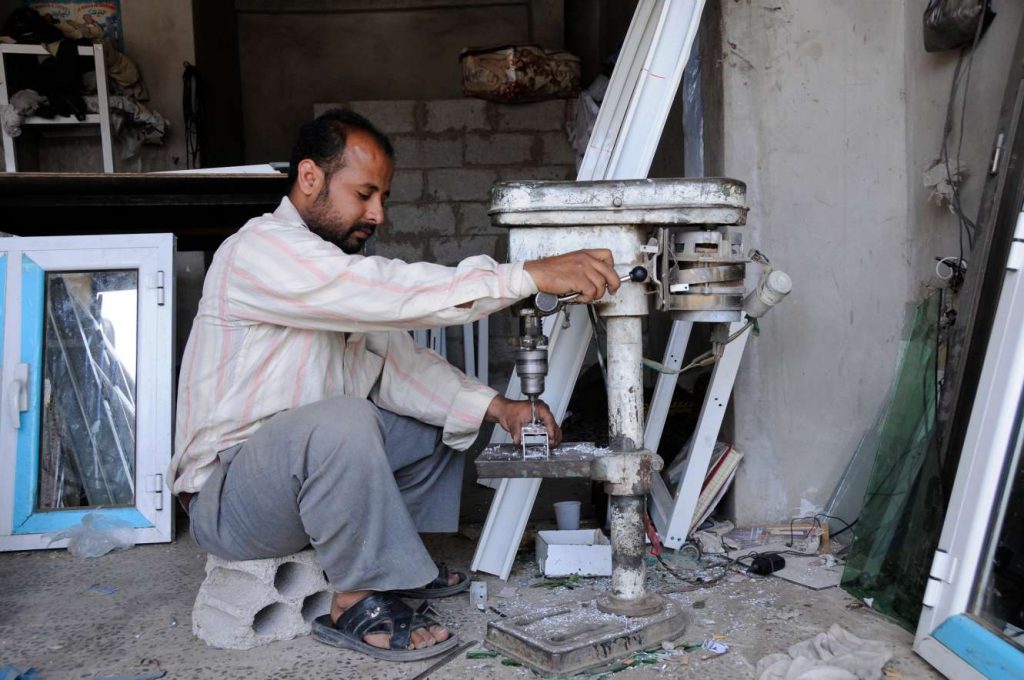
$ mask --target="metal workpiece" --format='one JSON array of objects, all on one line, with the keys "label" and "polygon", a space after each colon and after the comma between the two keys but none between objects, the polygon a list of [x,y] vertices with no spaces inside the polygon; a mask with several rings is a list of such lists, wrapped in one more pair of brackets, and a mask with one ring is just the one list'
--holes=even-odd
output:
[{"label": "metal workpiece", "polygon": [[500,226],[589,226],[629,224],[644,225],[744,225],[747,213],[745,184],[737,180],[722,178],[673,178],[666,179],[610,180],[582,182],[570,181],[523,181],[499,183],[492,188],[490,214],[493,224]]},{"label": "metal workpiece", "polygon": [[546,426],[538,422],[536,418],[535,403],[531,401],[532,419],[530,424],[522,426],[520,436],[521,453],[524,460],[549,458],[551,449],[549,437]]}]

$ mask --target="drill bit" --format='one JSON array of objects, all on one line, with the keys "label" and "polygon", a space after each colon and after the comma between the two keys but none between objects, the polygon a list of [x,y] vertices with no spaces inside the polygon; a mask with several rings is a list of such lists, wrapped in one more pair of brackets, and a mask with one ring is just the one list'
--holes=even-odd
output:
[{"label": "drill bit", "polygon": [[532,395],[529,397],[531,409],[531,424],[538,424],[536,412],[536,398]]}]

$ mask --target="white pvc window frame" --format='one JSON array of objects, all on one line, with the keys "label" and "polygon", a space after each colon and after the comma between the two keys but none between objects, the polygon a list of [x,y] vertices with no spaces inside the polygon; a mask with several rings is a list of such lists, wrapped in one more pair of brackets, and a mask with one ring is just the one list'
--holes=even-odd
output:
[{"label": "white pvc window frame", "polygon": [[1024,298],[1024,212],[1018,218],[1006,273],[946,516],[926,589],[914,645],[916,652],[949,678],[999,678],[1024,677],[1024,651],[1004,638],[977,614],[980,599],[978,591],[987,576],[1003,522],[1015,468],[1020,465],[1024,431],[1021,417],[1024,407]]},{"label": "white pvc window frame", "polygon": [[[0,357],[0,485],[0,551],[66,547],[66,539],[51,543],[48,534],[76,526],[89,511],[126,520],[134,526],[135,543],[171,542],[173,535],[173,500],[164,478],[172,451],[172,424],[174,325],[174,262],[175,240],[173,234],[120,235],[0,238]],[[30,467],[39,463],[39,420],[41,408],[42,368],[31,359],[42,351],[33,347],[33,336],[40,338],[45,285],[40,285],[48,272],[79,272],[92,270],[134,270],[138,271],[136,385],[135,507],[73,509],[35,511],[36,487]]]}]

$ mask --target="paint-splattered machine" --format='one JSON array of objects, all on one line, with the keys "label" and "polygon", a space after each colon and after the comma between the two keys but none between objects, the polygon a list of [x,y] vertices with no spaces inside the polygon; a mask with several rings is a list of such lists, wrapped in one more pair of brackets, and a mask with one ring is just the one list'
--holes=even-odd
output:
[{"label": "paint-splattered machine", "polygon": [[[487,644],[543,672],[569,673],[591,668],[681,634],[687,622],[680,605],[645,588],[645,501],[653,478],[664,466],[660,456],[644,448],[641,322],[652,306],[682,320],[724,323],[760,316],[789,292],[790,282],[785,273],[767,271],[749,295],[745,285],[747,256],[740,229],[746,221],[745,184],[730,179],[663,179],[579,182],[514,182],[494,186],[490,214],[495,225],[510,227],[510,260],[531,260],[584,248],[609,248],[624,282],[617,293],[593,304],[593,321],[604,325],[607,348],[605,363],[609,418],[609,449],[604,451],[570,442],[549,450],[541,428],[524,431],[522,447],[502,443],[487,448],[477,459],[477,473],[484,478],[521,477],[586,477],[603,482],[609,496],[613,568],[610,591],[593,602],[494,622],[488,628]],[[547,340],[541,321],[573,300],[541,295],[516,309],[520,323],[516,365],[524,395],[534,399],[542,393],[547,372]]]}]

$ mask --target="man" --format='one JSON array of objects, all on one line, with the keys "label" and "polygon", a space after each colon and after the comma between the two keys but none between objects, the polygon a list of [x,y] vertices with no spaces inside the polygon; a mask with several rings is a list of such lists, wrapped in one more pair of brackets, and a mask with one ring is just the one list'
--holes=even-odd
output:
[{"label": "man", "polygon": [[[201,548],[227,559],[242,560],[287,555],[312,545],[334,591],[330,613],[314,622],[317,639],[387,659],[414,660],[439,654],[456,643],[445,628],[409,608],[399,596],[439,597],[467,587],[465,574],[438,573],[417,532],[456,531],[464,457],[457,453],[471,446],[483,422],[497,423],[516,437],[530,417],[529,402],[509,400],[457,370],[431,351],[415,346],[406,330],[467,323],[541,290],[558,294],[580,292],[584,302],[617,290],[619,283],[608,250],[586,250],[524,263],[500,264],[485,256],[470,257],[453,267],[361,256],[359,251],[383,222],[395,154],[387,138],[360,115],[336,109],[303,126],[291,156],[291,190],[274,213],[251,220],[219,248],[210,267],[181,368],[176,427],[176,452],[168,474],[190,514],[191,533]],[[548,408],[541,403],[537,413],[556,444],[561,434]]]}]

